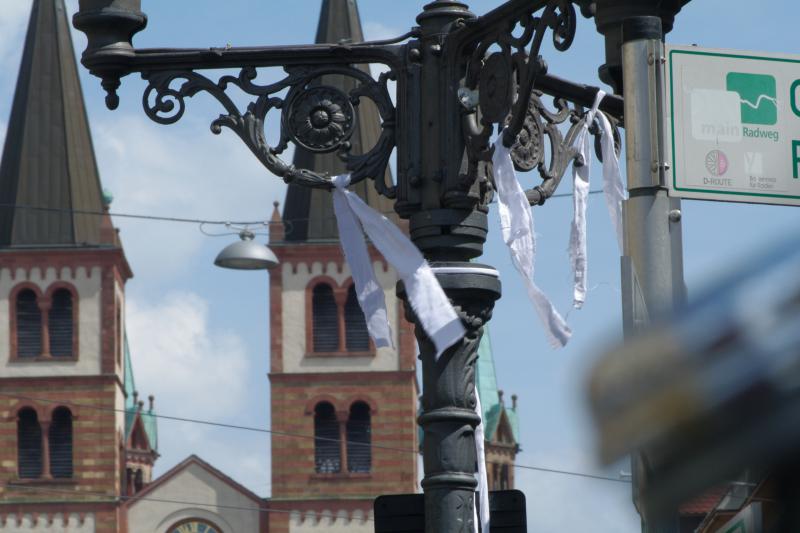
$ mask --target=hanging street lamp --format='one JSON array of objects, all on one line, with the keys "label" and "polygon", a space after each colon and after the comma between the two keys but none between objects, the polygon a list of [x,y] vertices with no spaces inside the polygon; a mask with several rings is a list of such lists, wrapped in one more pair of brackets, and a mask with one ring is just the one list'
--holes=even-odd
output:
[{"label": "hanging street lamp", "polygon": [[232,243],[221,250],[215,259],[214,264],[219,267],[240,270],[261,270],[272,269],[278,265],[279,261],[273,251],[268,246],[254,242],[255,234],[245,228],[239,232],[240,241]]},{"label": "hanging street lamp", "polygon": [[[621,24],[639,17],[659,17],[666,31],[685,0],[579,0],[510,0],[482,16],[476,16],[459,0],[437,0],[425,5],[411,31],[395,39],[373,42],[267,47],[179,48],[135,49],[132,37],[147,25],[139,0],[81,0],[72,24],[89,38],[81,63],[102,80],[108,108],[116,108],[121,77],[139,72],[147,83],[142,102],[146,115],[159,124],[172,124],[182,119],[191,98],[202,91],[219,101],[224,112],[210,124],[214,134],[226,128],[234,132],[269,172],[294,185],[332,190],[332,176],[296,167],[281,158],[291,142],[315,153],[337,152],[351,173],[351,184],[371,178],[378,193],[393,200],[396,213],[409,221],[410,237],[429,262],[463,322],[467,334],[440,357],[407,303],[406,316],[415,323],[423,370],[423,413],[418,420],[424,430],[424,480],[426,531],[432,533],[472,531],[476,457],[474,431],[480,419],[475,413],[474,375],[479,341],[502,289],[493,268],[470,261],[481,256],[487,235],[487,210],[495,190],[491,161],[494,148],[489,141],[500,127],[517,171],[537,170],[542,180],[525,192],[531,205],[544,205],[579,154],[572,145],[586,111],[593,103],[599,89],[560,79],[548,72],[548,64],[539,53],[544,39],[549,39],[557,52],[567,52],[575,38],[578,8],[584,16],[594,16],[599,30],[606,38],[607,64],[601,68],[601,79],[612,84],[619,94],[604,96],[599,107],[615,128],[627,124],[621,92]],[[382,131],[377,143],[363,153],[352,153],[350,140],[360,102],[371,100],[379,111]],[[269,113],[281,116],[280,140],[270,145],[263,129]],[[282,67],[286,76],[270,85],[256,81],[259,67]],[[356,86],[348,94],[323,83],[326,75],[348,76]],[[397,155],[397,184],[384,182],[385,170],[394,149]],[[251,96],[251,104],[241,110],[225,92],[230,88]],[[355,64],[380,64],[385,72],[374,78]],[[238,69],[238,75],[212,75],[218,69]],[[396,81],[396,95],[391,95],[389,81]]]}]

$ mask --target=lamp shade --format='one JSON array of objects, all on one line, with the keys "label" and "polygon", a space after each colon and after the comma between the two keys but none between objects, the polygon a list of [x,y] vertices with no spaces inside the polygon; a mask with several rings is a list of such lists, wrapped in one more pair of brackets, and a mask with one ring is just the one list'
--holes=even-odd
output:
[{"label": "lamp shade", "polygon": [[252,233],[243,231],[240,235],[241,240],[225,247],[218,255],[215,260],[215,265],[220,267],[241,270],[260,270],[273,268],[280,263],[274,253],[265,245],[254,242]]}]

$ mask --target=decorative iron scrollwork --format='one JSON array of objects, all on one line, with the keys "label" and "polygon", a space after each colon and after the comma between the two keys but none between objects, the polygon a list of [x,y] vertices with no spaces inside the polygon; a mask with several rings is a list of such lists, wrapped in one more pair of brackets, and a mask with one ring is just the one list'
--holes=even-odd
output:
[{"label": "decorative iron scrollwork", "polygon": [[[379,193],[391,198],[395,196],[395,186],[384,181],[385,171],[395,144],[395,111],[387,87],[388,80],[395,78],[392,71],[381,74],[377,80],[361,69],[347,65],[326,65],[285,67],[287,76],[276,83],[261,85],[254,83],[257,73],[254,67],[243,67],[238,76],[222,76],[217,83],[197,72],[189,70],[143,72],[143,76],[149,83],[143,95],[143,108],[148,117],[161,124],[173,124],[181,119],[185,111],[185,100],[203,91],[211,95],[224,106],[225,112],[212,122],[211,131],[219,135],[223,126],[235,132],[269,171],[290,183],[317,188],[331,189],[332,185],[328,174],[297,168],[283,161],[280,156],[288,147],[290,141],[310,151],[320,153],[337,152],[351,174],[351,184],[372,177]],[[375,103],[382,122],[382,132],[375,145],[362,154],[352,154],[349,140],[355,128],[357,108],[363,97]],[[266,139],[265,123],[268,113],[276,109],[281,111],[280,139],[276,146],[271,146]],[[328,75],[343,75],[356,81],[355,87],[347,94],[336,88],[320,84],[320,78]],[[256,97],[243,113],[226,93],[229,86],[235,86],[245,93]],[[285,97],[277,94],[288,89]]]},{"label": "decorative iron scrollwork", "polygon": [[544,131],[539,110],[536,105],[540,102],[538,98],[532,98],[530,102],[522,128],[517,137],[516,141],[511,149],[511,154],[515,167],[518,171],[527,172],[532,170],[537,167],[540,162],[544,161],[545,155],[545,146]]},{"label": "decorative iron scrollwork", "polygon": [[[553,45],[557,51],[566,51],[574,40],[577,18],[574,4],[567,0],[551,0],[545,3],[534,3],[520,17],[518,12],[503,23],[491,24],[492,30],[480,33],[476,41],[465,40],[461,47],[471,52],[463,87],[460,93],[466,112],[464,127],[469,159],[473,162],[491,160],[492,149],[489,142],[496,123],[503,128],[503,141],[511,147],[512,159],[517,170],[525,172],[537,169],[543,182],[526,192],[532,204],[541,204],[554,192],[571,162],[582,164],[575,140],[585,121],[585,110],[577,105],[572,107],[564,98],[554,98],[552,110],[543,103],[543,92],[533,89],[537,78],[547,73],[547,66],[539,53],[546,32],[551,32]],[[615,140],[619,143],[618,121],[610,118],[615,132]],[[589,131],[595,136],[599,151],[599,129],[593,125]],[[467,95],[477,94],[478,107]]]}]

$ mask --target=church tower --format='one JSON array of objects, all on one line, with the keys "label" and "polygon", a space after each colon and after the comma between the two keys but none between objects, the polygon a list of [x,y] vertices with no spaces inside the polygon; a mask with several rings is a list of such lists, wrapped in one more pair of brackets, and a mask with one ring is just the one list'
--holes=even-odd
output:
[{"label": "church tower", "polygon": [[[272,489],[270,507],[288,513],[270,513],[270,533],[314,531],[373,532],[374,524],[368,521],[376,495],[417,491],[417,413],[418,391],[415,367],[416,351],[412,328],[402,317],[402,304],[395,295],[396,273],[371,246],[370,253],[378,280],[384,290],[395,348],[376,348],[367,333],[365,321],[357,300],[350,272],[341,252],[330,193],[289,186],[282,219],[276,207],[269,242],[282,264],[270,274],[271,369]],[[363,38],[356,0],[323,0],[317,35],[317,43],[362,42]],[[380,136],[379,116],[372,102],[361,99],[359,121],[352,139],[355,154],[370,149]],[[346,172],[336,154],[314,154],[298,149],[294,164],[333,175]],[[391,217],[392,203],[378,196],[371,183],[365,181],[352,187],[369,205]],[[340,76],[326,76],[319,82],[349,92],[353,82]]]},{"label": "church tower", "polygon": [[102,193],[63,0],[34,0],[0,167],[0,531],[58,531],[110,533],[119,531],[119,501],[125,494],[126,425],[124,380],[124,313],[125,283],[132,275],[116,231],[107,213],[107,200]]}]

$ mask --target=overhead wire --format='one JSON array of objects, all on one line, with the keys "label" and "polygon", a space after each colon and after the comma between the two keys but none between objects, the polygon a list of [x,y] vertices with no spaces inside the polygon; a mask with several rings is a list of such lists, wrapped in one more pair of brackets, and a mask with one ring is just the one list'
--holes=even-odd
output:
[{"label": "overhead wire", "polygon": [[[333,438],[319,437],[312,435],[276,430],[271,429],[190,418],[144,412],[145,415],[168,421],[190,423],[201,425],[252,432],[269,434],[291,438],[299,438],[316,441],[343,442],[339,439]],[[109,412],[130,413],[132,409],[123,409],[78,403],[70,401],[62,401],[38,397],[0,392],[0,396],[20,400],[53,404],[82,409],[86,409]],[[510,466],[528,470],[586,478],[623,483],[631,483],[625,479],[573,471],[514,463]],[[369,443],[370,448],[419,455],[419,451],[408,448],[403,448]],[[345,444],[363,447],[365,443],[345,440]]]},{"label": "overhead wire", "polygon": [[[0,203],[0,209],[13,209],[37,211],[56,213],[67,213],[85,215],[101,216],[108,215],[112,217],[156,221],[197,224],[201,225],[244,226],[269,225],[274,223],[267,220],[236,221],[230,220],[208,219],[143,214],[119,212],[108,212],[92,210],[68,208],[61,208],[8,203]],[[553,194],[550,198],[557,198],[572,197],[572,193]],[[292,218],[291,221],[309,221],[310,217]],[[604,192],[601,190],[591,190],[588,194],[598,194]],[[381,214],[397,214],[393,211],[382,211]]]}]

